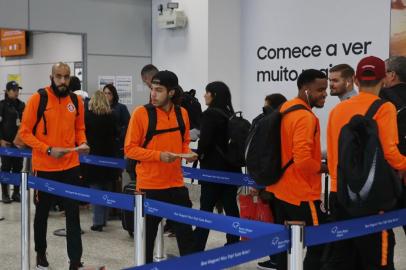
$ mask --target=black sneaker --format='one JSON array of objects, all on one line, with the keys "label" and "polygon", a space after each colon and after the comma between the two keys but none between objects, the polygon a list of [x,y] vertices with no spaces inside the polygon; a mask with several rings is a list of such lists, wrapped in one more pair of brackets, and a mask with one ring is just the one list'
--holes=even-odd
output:
[{"label": "black sneaker", "polygon": [[13,192],[12,197],[11,197],[13,201],[18,202],[22,201],[21,200],[20,195],[18,192]]},{"label": "black sneaker", "polygon": [[257,265],[257,269],[261,269],[266,270],[268,269],[273,270],[277,270],[277,264],[271,261],[272,260],[268,260],[263,262],[258,262]]},{"label": "black sneaker", "polygon": [[2,198],[2,202],[5,204],[8,204],[12,202],[8,194],[3,194]]},{"label": "black sneaker", "polygon": [[70,262],[69,270],[79,270],[82,266],[83,268],[83,263],[81,262]]},{"label": "black sneaker", "polygon": [[36,269],[39,270],[48,270],[49,264],[46,257],[46,254],[41,254],[37,253],[36,262]]}]

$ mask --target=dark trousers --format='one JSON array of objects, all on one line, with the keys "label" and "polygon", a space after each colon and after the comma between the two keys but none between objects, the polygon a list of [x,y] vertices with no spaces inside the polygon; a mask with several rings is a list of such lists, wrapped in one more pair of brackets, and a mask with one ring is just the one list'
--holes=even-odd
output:
[{"label": "dark trousers", "polygon": [[[141,190],[146,193],[146,198],[156,200],[181,206],[191,208],[192,204],[189,197],[188,189],[185,187],[176,187],[172,188],[157,190]],[[190,225],[173,221],[172,225],[175,232],[180,255],[183,256],[194,252],[193,247],[193,243],[194,243],[192,226]],[[150,263],[153,262],[153,253],[155,240],[159,224],[162,219],[162,217],[146,215],[146,263]]]},{"label": "dark trousers", "polygon": [[[320,207],[321,201],[317,200],[317,201],[302,202],[299,206],[293,205],[283,201],[276,198],[273,201],[275,211],[274,215],[275,219],[275,223],[279,224],[283,224],[287,221],[304,221],[306,226],[311,226],[320,224],[325,222],[325,214],[321,212]],[[315,246],[307,247],[306,255],[304,261],[304,270],[316,270],[321,269],[322,264],[321,260],[324,249],[324,245],[317,245]],[[277,265],[279,270],[287,270],[287,252],[283,252],[275,256]]]},{"label": "dark trousers", "polygon": [[[19,173],[22,171],[23,165],[23,158],[2,156],[1,159],[1,171],[6,172]],[[8,195],[8,185],[6,184],[2,184],[2,193]],[[18,193],[19,191],[19,186],[14,186],[14,191],[12,192]]]},{"label": "dark trousers", "polygon": [[[71,262],[80,262],[82,254],[82,246],[79,211],[79,202],[68,198],[61,198],[51,194],[40,191],[36,191],[34,201],[35,201],[36,209],[34,221],[34,232],[35,250],[37,253],[44,254],[47,248],[46,233],[47,235],[47,224],[49,211],[53,201],[57,199],[60,199],[64,205],[66,217],[66,223],[67,245],[68,256]],[[39,171],[37,173],[38,177],[44,178],[72,185],[79,185],[79,167],[75,167],[64,171],[49,172]]]},{"label": "dark trousers", "polygon": [[[324,257],[325,262],[322,270],[337,270],[341,269],[350,270],[394,270],[394,264],[393,260],[395,241],[393,230],[386,230],[381,232],[350,239],[334,242],[327,244]],[[330,207],[333,221],[345,220],[355,218],[348,214],[342,206],[338,202],[336,198],[336,193],[330,193]]]},{"label": "dark trousers", "polygon": [[[228,185],[224,184],[206,183],[202,183],[201,186],[200,206],[200,210],[209,212],[213,212],[215,206],[218,201],[221,201],[223,205],[225,213],[228,216],[239,217],[239,210],[236,199],[238,186]],[[207,241],[209,234],[209,230],[204,228],[196,227],[195,232],[194,230],[196,248],[194,248],[198,251],[204,251]],[[239,242],[240,236],[228,234],[226,236],[227,241],[226,244],[230,244],[234,243]]]}]

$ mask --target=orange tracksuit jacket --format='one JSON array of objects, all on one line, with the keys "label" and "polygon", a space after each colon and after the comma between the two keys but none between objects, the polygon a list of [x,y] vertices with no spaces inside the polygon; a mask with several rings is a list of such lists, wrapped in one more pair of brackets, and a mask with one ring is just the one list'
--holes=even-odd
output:
[{"label": "orange tracksuit jacket", "polygon": [[311,112],[311,108],[302,99],[296,98],[284,103],[281,108],[281,112],[297,104],[302,104],[310,110],[299,110],[291,112],[282,118],[281,129],[281,143],[282,165],[284,166],[293,157],[293,164],[287,169],[282,177],[276,184],[268,186],[266,190],[273,193],[279,199],[288,203],[299,206],[301,202],[306,202],[320,199],[321,189],[321,174],[320,176],[321,160],[320,131],[318,118]]},{"label": "orange tracksuit jacket", "polygon": [[[373,102],[379,98],[378,96],[365,92],[360,92],[360,94],[340,103],[330,112],[327,129],[327,154],[329,171],[331,179],[331,192],[337,192],[337,176],[338,154],[338,143],[340,132],[343,126],[348,123],[353,116],[357,114],[365,115],[365,114]],[[401,154],[398,149],[397,115],[395,106],[389,102],[382,105],[373,118],[377,123],[380,141],[382,146],[385,158],[394,169],[401,170],[406,170],[406,157]]]},{"label": "orange tracksuit jacket", "polygon": [[43,119],[39,122],[35,136],[32,132],[37,119],[37,114],[40,98],[40,93],[34,93],[28,101],[25,109],[19,131],[19,135],[23,142],[32,148],[32,166],[35,171],[60,171],[69,169],[79,165],[79,157],[78,153],[74,151],[69,153],[58,159],[51,157],[46,154],[48,147],[57,147],[72,148],[86,142],[84,118],[84,106],[80,96],[78,98],[79,115],[76,117],[76,109],[69,95],[66,97],[60,98],[55,95],[49,85],[46,89],[48,96],[48,102],[44,113],[46,120],[47,135],[43,135],[44,123]]},{"label": "orange tracksuit jacket", "polygon": [[[189,129],[189,118],[186,110],[181,107],[182,116],[185,123],[185,131],[183,143],[180,130],[171,132],[155,135],[145,149],[142,147],[148,127],[148,114],[146,109],[142,105],[134,110],[131,117],[125,140],[124,149],[126,157],[140,161],[136,166],[137,182],[137,190],[144,189],[165,189],[173,187],[180,187],[184,186],[183,177],[181,166],[181,159],[178,159],[171,163],[165,163],[160,160],[160,152],[165,151],[175,153],[188,153],[191,151],[189,147],[190,140]],[[157,113],[157,130],[174,128],[179,127],[176,116],[173,105],[168,113],[159,108],[156,109]]]}]

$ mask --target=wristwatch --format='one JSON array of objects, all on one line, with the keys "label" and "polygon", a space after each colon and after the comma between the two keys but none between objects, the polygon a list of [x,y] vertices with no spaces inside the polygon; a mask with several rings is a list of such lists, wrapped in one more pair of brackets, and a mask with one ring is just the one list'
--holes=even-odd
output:
[{"label": "wristwatch", "polygon": [[52,147],[48,147],[47,152],[46,152],[49,157],[51,155]]}]

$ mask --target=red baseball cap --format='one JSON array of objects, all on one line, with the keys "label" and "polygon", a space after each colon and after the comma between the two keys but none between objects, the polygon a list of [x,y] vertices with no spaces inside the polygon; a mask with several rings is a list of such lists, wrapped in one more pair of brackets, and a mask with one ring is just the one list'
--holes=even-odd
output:
[{"label": "red baseball cap", "polygon": [[356,78],[360,81],[365,81],[380,80],[384,78],[386,74],[385,63],[383,60],[377,57],[373,56],[369,56],[360,60],[360,61],[357,66],[356,74]]}]

